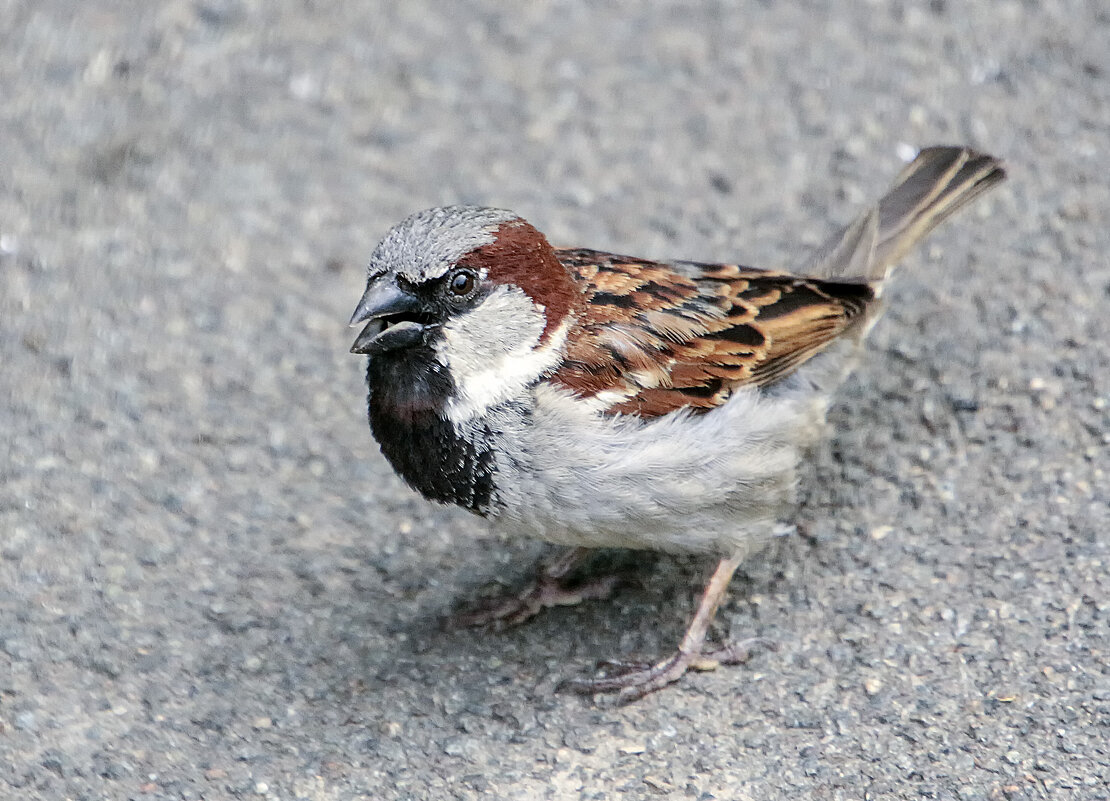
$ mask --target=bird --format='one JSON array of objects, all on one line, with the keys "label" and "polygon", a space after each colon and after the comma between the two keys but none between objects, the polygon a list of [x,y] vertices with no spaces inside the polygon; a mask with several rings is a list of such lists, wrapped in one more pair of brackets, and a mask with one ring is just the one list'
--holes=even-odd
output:
[{"label": "bird", "polygon": [[350,350],[367,356],[368,419],[383,455],[404,481],[430,501],[459,506],[489,520],[494,530],[568,546],[524,591],[467,618],[464,623],[521,622],[548,606],[609,595],[611,576],[573,587],[566,578],[599,547],[702,554],[718,560],[675,653],[653,663],[610,662],[599,676],[567,682],[575,690],[633,700],[677,681],[688,671],[746,660],[749,642],[710,647],[706,636],[735,571],[747,555],[768,541],[795,509],[798,467],[821,439],[832,395],[859,359],[865,336],[880,315],[890,276],[908,250],[950,215],[1005,179],[1000,160],[963,146],[925,147],[900,173],[889,191],[792,271],[690,261],[658,261],[581,248],[556,248],[531,224],[505,208],[457,205],[418,211],[391,229],[370,256],[366,287],[350,323],[364,326]]}]

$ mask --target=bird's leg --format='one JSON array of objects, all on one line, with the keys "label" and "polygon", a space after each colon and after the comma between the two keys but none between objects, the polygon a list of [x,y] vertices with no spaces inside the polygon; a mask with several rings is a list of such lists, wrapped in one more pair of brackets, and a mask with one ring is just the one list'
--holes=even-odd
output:
[{"label": "bird's leg", "polygon": [[555,559],[544,564],[532,584],[520,592],[493,599],[480,609],[455,615],[448,621],[453,627],[487,625],[494,624],[505,627],[516,625],[529,619],[544,609],[555,606],[573,605],[585,600],[595,600],[607,598],[612,592],[621,577],[616,574],[607,574],[572,583],[565,580],[571,573],[588,559],[591,549],[576,546],[567,550]]},{"label": "bird's leg", "polygon": [[751,646],[757,641],[749,640],[732,644],[710,652],[704,652],[705,638],[730,581],[741,560],[740,555],[720,560],[703,593],[697,610],[675,654],[656,664],[608,662],[601,664],[613,672],[600,678],[584,680],[571,680],[564,685],[581,693],[618,692],[618,701],[625,702],[638,699],[677,680],[689,670],[713,670],[720,664],[738,664],[749,659]]}]

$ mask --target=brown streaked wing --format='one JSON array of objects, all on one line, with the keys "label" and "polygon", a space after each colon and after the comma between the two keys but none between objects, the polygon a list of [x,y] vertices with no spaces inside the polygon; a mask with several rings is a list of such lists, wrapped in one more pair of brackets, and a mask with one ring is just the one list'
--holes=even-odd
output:
[{"label": "brown streaked wing", "polygon": [[823,281],[741,266],[682,262],[671,265],[583,249],[556,249],[557,258],[582,283],[587,301],[583,319],[568,341],[565,363],[551,378],[583,398],[604,394],[610,402],[607,413],[632,413],[651,418],[685,407],[702,412],[724,403],[736,388],[747,385],[765,386],[785,377],[858,322],[876,294],[866,283]]}]

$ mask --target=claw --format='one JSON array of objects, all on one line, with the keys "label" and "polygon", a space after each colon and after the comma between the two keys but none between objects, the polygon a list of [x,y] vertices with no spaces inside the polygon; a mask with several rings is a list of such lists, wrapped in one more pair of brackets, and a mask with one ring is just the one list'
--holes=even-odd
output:
[{"label": "claw", "polygon": [[606,671],[605,675],[594,679],[574,679],[565,681],[560,687],[582,694],[617,692],[617,703],[626,703],[637,700],[678,680],[690,670],[702,672],[711,671],[722,665],[740,664],[749,660],[754,646],[768,643],[761,638],[753,638],[719,648],[707,653],[679,651],[662,661],[653,665],[641,662],[610,660],[599,663],[602,668],[616,668],[614,672]]},{"label": "claw", "polygon": [[523,591],[497,598],[479,609],[454,615],[447,620],[447,627],[454,628],[495,625],[500,628],[508,628],[524,622],[549,607],[574,605],[586,600],[600,600],[610,597],[622,577],[617,574],[608,574],[568,584],[565,579],[572,571],[588,558],[590,552],[584,548],[574,548],[555,561],[542,568],[534,582]]},{"label": "claw", "polygon": [[565,681],[561,687],[584,694],[616,692],[618,704],[631,702],[678,680],[689,670],[711,671],[723,664],[739,664],[747,661],[750,657],[753,646],[765,642],[758,638],[748,639],[709,651],[704,651],[706,633],[727,588],[729,582],[739,563],[739,556],[721,560],[706,586],[697,610],[676,653],[654,665],[642,663],[611,660],[598,663],[604,674],[596,679],[576,679]]}]

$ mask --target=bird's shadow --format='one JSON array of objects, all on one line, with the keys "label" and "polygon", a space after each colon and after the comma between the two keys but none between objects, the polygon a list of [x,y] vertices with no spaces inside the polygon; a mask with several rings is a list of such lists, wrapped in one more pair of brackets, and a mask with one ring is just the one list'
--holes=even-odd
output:
[{"label": "bird's shadow", "polygon": [[[655,661],[671,654],[681,639],[716,559],[699,556],[674,556],[643,551],[600,549],[570,577],[582,581],[612,572],[620,577],[611,598],[549,608],[518,625],[464,627],[451,622],[456,613],[472,609],[490,597],[519,591],[531,582],[544,560],[559,552],[552,546],[497,545],[512,554],[512,568],[490,571],[490,559],[471,558],[457,562],[454,576],[436,576],[450,588],[450,599],[444,599],[443,586],[410,614],[398,615],[388,629],[397,650],[390,664],[367,664],[376,681],[390,686],[398,681],[412,682],[431,693],[448,686],[467,696],[486,695],[492,686],[507,685],[529,688],[536,696],[549,697],[564,680],[590,676],[602,660]],[[750,631],[746,597],[770,590],[783,577],[774,565],[775,558],[759,556],[739,572],[732,585],[728,604],[742,620],[741,629]],[[729,636],[729,624],[719,619],[716,634],[719,640]]]}]

